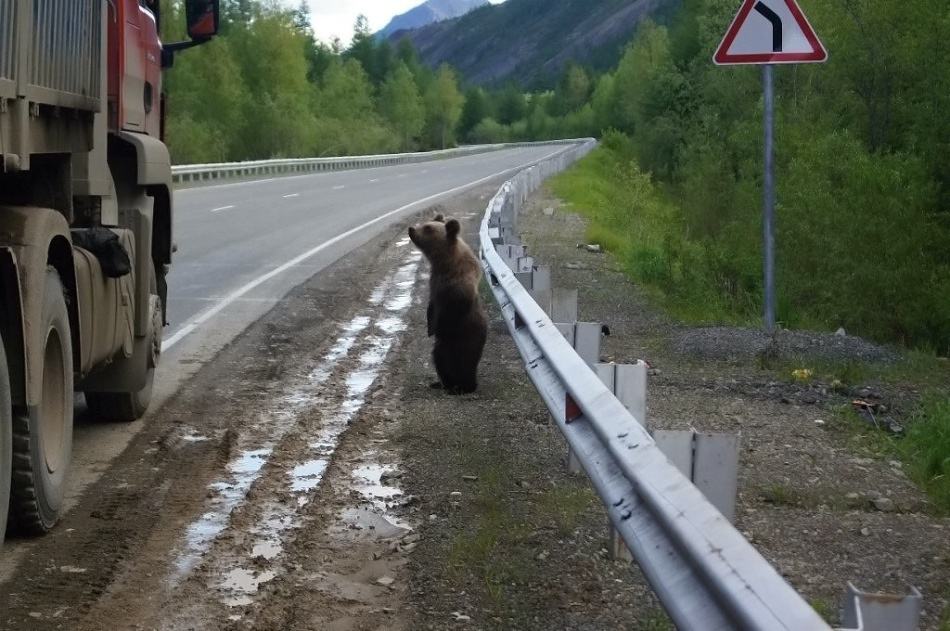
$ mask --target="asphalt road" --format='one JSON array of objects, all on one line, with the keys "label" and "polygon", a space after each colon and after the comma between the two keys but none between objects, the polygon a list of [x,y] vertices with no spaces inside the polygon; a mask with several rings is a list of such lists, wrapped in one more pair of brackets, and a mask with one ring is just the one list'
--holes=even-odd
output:
[{"label": "asphalt road", "polygon": [[470,186],[526,166],[563,149],[563,146],[536,146],[417,164],[280,178],[179,190],[175,196],[175,236],[179,249],[169,277],[169,318],[171,325],[166,332],[166,349],[175,345],[185,337],[215,319],[218,314],[235,304],[258,304],[258,315],[293,287],[384,230],[405,215],[428,204],[437,203]]}]

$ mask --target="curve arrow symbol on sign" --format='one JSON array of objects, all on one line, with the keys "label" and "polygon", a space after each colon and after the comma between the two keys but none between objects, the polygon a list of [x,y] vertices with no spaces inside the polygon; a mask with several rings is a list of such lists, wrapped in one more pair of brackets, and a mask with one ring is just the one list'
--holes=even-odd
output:
[{"label": "curve arrow symbol on sign", "polygon": [[773,52],[778,53],[783,52],[783,24],[780,16],[760,0],[755,6],[754,9],[772,24],[773,30],[773,45],[772,43]]}]

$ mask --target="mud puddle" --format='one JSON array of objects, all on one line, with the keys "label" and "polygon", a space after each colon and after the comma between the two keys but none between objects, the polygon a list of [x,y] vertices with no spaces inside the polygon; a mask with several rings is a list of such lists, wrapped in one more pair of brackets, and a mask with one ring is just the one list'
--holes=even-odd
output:
[{"label": "mud puddle", "polygon": [[[412,302],[421,255],[415,251],[405,254],[397,270],[376,286],[369,297],[369,308],[341,326],[339,337],[329,350],[276,399],[276,403],[238,438],[225,475],[208,486],[209,496],[204,513],[187,528],[169,580],[172,589],[203,590],[227,611],[232,621],[240,620],[257,599],[263,587],[287,571],[286,545],[308,521],[307,510],[332,466],[339,445],[360,414],[400,333],[407,329],[406,316]],[[347,528],[393,537],[409,533],[409,526],[386,512],[403,493],[383,480],[396,471],[393,465],[374,462],[374,451],[351,475],[351,486],[366,503],[339,518]],[[213,605],[199,601],[199,609]],[[192,618],[199,612],[189,611],[187,617]]]}]

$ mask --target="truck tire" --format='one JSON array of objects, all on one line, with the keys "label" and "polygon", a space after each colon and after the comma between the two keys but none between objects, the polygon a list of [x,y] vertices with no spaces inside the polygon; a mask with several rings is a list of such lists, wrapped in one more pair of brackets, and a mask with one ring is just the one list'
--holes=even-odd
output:
[{"label": "truck tire", "polygon": [[86,392],[85,397],[89,410],[96,418],[107,421],[130,422],[137,420],[145,414],[150,404],[152,397],[155,371],[161,351],[164,317],[162,300],[158,292],[158,285],[154,269],[150,279],[150,311],[147,350],[148,348],[146,383],[140,390],[133,392]]},{"label": "truck tire", "polygon": [[8,365],[6,360],[5,349],[2,338],[0,338],[0,545],[1,547],[6,529],[10,499],[12,467],[12,414],[10,386]]},{"label": "truck tire", "polygon": [[62,507],[72,452],[73,424],[73,366],[70,327],[63,286],[56,268],[49,266],[46,273],[41,323],[37,329],[43,337],[43,365],[38,368],[42,377],[39,405],[30,409],[28,414],[13,414],[13,457],[11,503],[11,520],[16,530],[24,534],[42,534],[50,530],[58,520]]}]

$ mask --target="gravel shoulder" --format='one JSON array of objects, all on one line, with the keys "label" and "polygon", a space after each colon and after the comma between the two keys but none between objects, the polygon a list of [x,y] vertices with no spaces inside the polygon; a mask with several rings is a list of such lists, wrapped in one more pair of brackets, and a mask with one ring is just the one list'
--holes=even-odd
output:
[{"label": "gravel shoulder", "polygon": [[594,254],[576,246],[584,242],[586,223],[545,189],[527,204],[519,227],[533,257],[552,268],[555,286],[579,288],[581,320],[607,323],[612,334],[604,340],[602,360],[627,364],[643,358],[651,365],[648,405],[651,427],[739,433],[741,440],[737,526],[808,600],[833,621],[848,580],[865,589],[904,593],[909,584],[922,589],[925,599],[922,629],[946,628],[950,621],[950,519],[940,517],[926,496],[906,477],[901,463],[875,450],[876,430],[858,430],[841,414],[857,397],[882,406],[901,423],[907,422],[919,394],[914,383],[863,382],[844,384],[823,382],[817,373],[798,382],[790,377],[787,366],[811,366],[829,362],[877,362],[885,365],[897,360],[896,353],[851,336],[783,331],[774,341],[753,330],[719,327],[689,327],[670,321],[642,289],[630,282],[609,254]]}]

